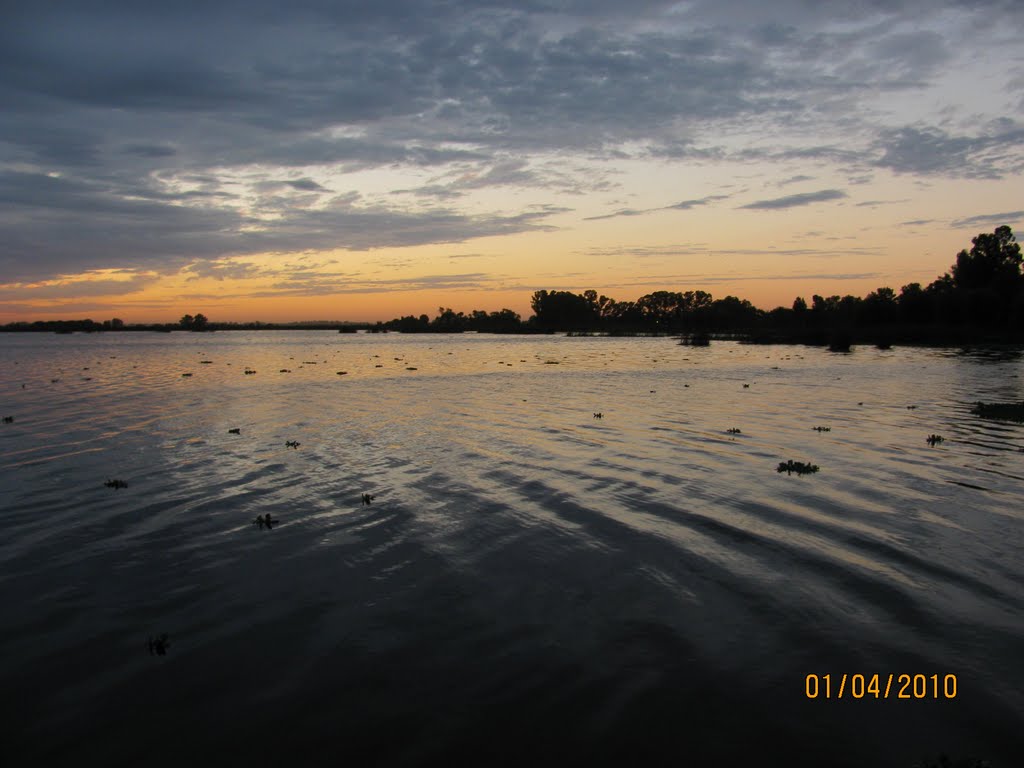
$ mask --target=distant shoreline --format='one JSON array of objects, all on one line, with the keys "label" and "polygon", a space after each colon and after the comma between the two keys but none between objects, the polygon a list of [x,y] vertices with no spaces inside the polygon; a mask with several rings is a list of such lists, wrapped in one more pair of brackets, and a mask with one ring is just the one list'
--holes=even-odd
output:
[{"label": "distant shoreline", "polygon": [[184,329],[179,324],[135,324],[112,328],[88,320],[84,321],[42,321],[31,323],[13,323],[0,327],[0,332],[13,333],[95,334],[124,333],[205,333],[243,331],[330,331],[343,334],[460,335],[518,336],[531,335],[562,335],[581,338],[625,338],[638,337],[679,339],[681,346],[703,346],[718,341],[734,341],[747,344],[826,347],[836,352],[843,352],[855,347],[871,346],[884,349],[896,346],[931,347],[952,347],[968,345],[982,345],[1024,347],[1024,340],[1020,333],[995,332],[991,329],[967,326],[953,327],[933,325],[904,327],[899,326],[853,329],[786,329],[768,328],[721,331],[590,330],[528,327],[489,331],[463,330],[401,330],[387,327],[382,323],[213,323],[201,330]]}]

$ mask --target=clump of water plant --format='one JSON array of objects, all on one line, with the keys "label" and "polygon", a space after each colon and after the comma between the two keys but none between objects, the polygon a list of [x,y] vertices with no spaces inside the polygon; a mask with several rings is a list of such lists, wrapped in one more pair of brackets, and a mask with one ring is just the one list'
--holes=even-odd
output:
[{"label": "clump of water plant", "polygon": [[127,488],[128,486],[126,482],[122,480],[118,479],[109,479],[103,484],[109,488],[118,489]]},{"label": "clump of water plant", "polygon": [[825,426],[815,426],[812,430],[819,432],[830,432],[832,428]]},{"label": "clump of water plant", "polygon": [[842,331],[838,331],[830,338],[828,346],[828,350],[832,352],[838,352],[847,353],[851,351],[852,340],[848,332]]},{"label": "clump of water plant", "polygon": [[935,434],[933,434],[928,436],[926,440],[928,444],[933,446],[939,443],[945,442],[942,436]]},{"label": "clump of water plant", "polygon": [[1024,422],[1024,401],[1017,403],[985,403],[978,401],[970,413],[986,418],[1020,422]]},{"label": "clump of water plant", "polygon": [[730,428],[725,431],[730,434],[742,434],[741,430],[738,428]]},{"label": "clump of water plant", "polygon": [[147,644],[150,655],[158,655],[162,656],[166,655],[170,643],[168,634],[163,633],[155,637],[149,637]]},{"label": "clump of water plant", "polygon": [[780,473],[785,472],[789,475],[795,474],[801,475],[817,473],[820,469],[817,465],[789,460],[779,464],[777,470]]},{"label": "clump of water plant", "polygon": [[682,336],[680,338],[679,344],[685,346],[709,346],[711,339],[709,334],[705,332],[696,332],[691,334]]},{"label": "clump of water plant", "polygon": [[288,440],[285,444],[287,448],[288,447],[296,449],[299,447],[300,443],[297,441]]},{"label": "clump of water plant", "polygon": [[15,417],[11,416],[6,416],[4,417],[3,418],[3,423],[7,423],[8,424],[13,423]]},{"label": "clump of water plant", "polygon": [[273,519],[270,513],[266,513],[263,517],[259,515],[254,519],[253,524],[257,526],[261,530],[265,529],[272,530],[273,526],[278,524],[280,520]]}]

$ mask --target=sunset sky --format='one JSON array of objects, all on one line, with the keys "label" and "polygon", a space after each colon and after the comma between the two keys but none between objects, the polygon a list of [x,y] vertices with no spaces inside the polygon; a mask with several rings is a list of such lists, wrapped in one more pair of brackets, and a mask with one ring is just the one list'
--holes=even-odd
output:
[{"label": "sunset sky", "polygon": [[0,321],[67,318],[167,322],[198,311],[215,320],[376,320],[452,307],[457,310],[512,308],[526,317],[535,289],[595,290],[621,300],[658,290],[706,290],[718,298],[732,293],[766,309],[812,294],[856,294],[935,279],[977,233],[1024,225],[1024,4],[1018,0],[697,0],[671,3],[654,0],[347,0],[180,0],[154,8],[139,2],[62,1],[3,5],[0,22]]}]

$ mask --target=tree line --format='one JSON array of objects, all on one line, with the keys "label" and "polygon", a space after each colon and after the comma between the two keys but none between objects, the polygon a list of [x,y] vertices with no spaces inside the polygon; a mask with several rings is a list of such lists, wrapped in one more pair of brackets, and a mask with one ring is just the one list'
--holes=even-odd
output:
[{"label": "tree line", "polygon": [[531,295],[532,316],[524,321],[514,310],[457,312],[441,306],[435,317],[410,315],[378,323],[316,324],[212,323],[203,314],[186,315],[175,325],[126,326],[122,321],[44,321],[8,324],[2,330],[173,330],[279,329],[309,327],[354,330],[457,333],[470,331],[496,333],[538,333],[562,331],[583,333],[732,334],[756,341],[793,341],[805,343],[830,343],[839,337],[858,342],[910,341],[943,343],[981,339],[1024,341],[1024,281],[1021,250],[1010,227],[1003,226],[972,239],[972,247],[959,252],[949,270],[926,286],[913,282],[896,291],[882,286],[864,297],[812,295],[810,303],[798,296],[790,306],[764,311],[733,295],[718,299],[704,291],[658,291],[624,302],[587,290],[581,292],[538,290]]},{"label": "tree line", "polygon": [[1024,278],[1021,271],[1021,250],[1009,225],[973,238],[971,248],[960,251],[948,271],[926,286],[916,282],[902,286],[898,293],[890,287],[880,287],[864,297],[844,295],[797,297],[791,306],[764,311],[733,295],[718,299],[704,291],[658,291],[625,302],[588,290],[581,292],[538,290],[530,297],[533,316],[523,322],[514,311],[457,313],[442,307],[432,321],[427,315],[409,316],[378,324],[381,329],[408,332],[544,332],[705,334],[709,333],[742,335],[752,340],[827,343],[842,335],[857,341],[957,341],[970,338],[990,338],[998,340],[1024,340]]}]

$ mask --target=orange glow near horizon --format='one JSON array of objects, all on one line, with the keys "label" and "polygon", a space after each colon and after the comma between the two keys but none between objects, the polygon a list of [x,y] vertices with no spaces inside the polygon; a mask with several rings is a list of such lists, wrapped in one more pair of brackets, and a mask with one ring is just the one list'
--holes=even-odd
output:
[{"label": "orange glow near horizon", "polygon": [[[948,270],[959,250],[970,247],[971,237],[996,226],[957,227],[907,219],[924,204],[949,223],[961,212],[962,201],[930,188],[911,191],[912,181],[896,177],[874,186],[867,201],[851,197],[787,210],[745,210],[739,205],[704,206],[699,210],[665,210],[666,196],[646,189],[647,202],[629,206],[641,213],[609,216],[617,208],[591,200],[552,216],[547,230],[480,238],[463,243],[367,250],[268,254],[198,261],[176,271],[101,270],[40,283],[0,285],[0,322],[117,317],[128,323],[176,322],[185,314],[203,313],[212,320],[229,322],[382,321],[405,315],[434,317],[441,306],[460,311],[512,309],[525,319],[531,314],[530,297],[535,290],[595,291],[623,302],[656,291],[704,290],[719,299],[732,294],[764,310],[791,305],[796,296],[864,295],[884,285],[896,290],[913,281],[926,285]],[[989,209],[1003,207],[1013,183],[963,184]],[[897,201],[875,209],[870,201],[878,196]],[[753,194],[759,199],[770,195],[764,189]]]}]

